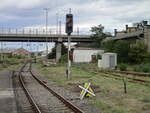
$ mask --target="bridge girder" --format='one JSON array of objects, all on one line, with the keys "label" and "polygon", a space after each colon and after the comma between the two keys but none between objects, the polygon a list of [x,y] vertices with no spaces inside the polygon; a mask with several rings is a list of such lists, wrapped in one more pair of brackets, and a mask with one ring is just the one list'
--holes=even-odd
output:
[{"label": "bridge girder", "polygon": [[[0,41],[7,42],[60,42],[60,38],[61,40],[61,42],[68,42],[68,40],[67,35],[60,35],[62,36],[56,35],[51,36],[47,35],[20,35],[16,34],[18,35],[0,35]],[[96,41],[88,36],[71,36],[71,42],[93,42]]]}]

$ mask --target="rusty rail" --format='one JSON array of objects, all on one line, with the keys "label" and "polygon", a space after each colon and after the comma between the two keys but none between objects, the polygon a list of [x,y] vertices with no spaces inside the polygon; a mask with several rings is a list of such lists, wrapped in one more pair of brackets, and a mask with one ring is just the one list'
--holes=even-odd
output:
[{"label": "rusty rail", "polygon": [[[131,80],[137,82],[150,84],[150,81],[148,81],[140,79],[133,78],[125,77],[129,80]],[[115,74],[111,73],[111,75],[116,76],[121,78],[122,76]],[[110,74],[110,72],[104,72],[102,73]]]},{"label": "rusty rail", "polygon": [[70,102],[68,101],[63,97],[50,88],[43,82],[34,75],[33,71],[30,71],[33,77],[43,86],[51,93],[55,96],[61,101],[70,109],[74,112],[77,113],[84,113],[81,109],[74,105]]},{"label": "rusty rail", "polygon": [[[44,87],[51,93],[56,97],[63,103],[66,105],[64,106],[66,106],[74,112],[77,113],[84,113],[81,109],[74,105],[70,102],[68,101],[63,97],[50,88],[43,82],[35,76],[35,75],[32,71],[31,69],[30,71],[31,75]],[[27,97],[28,97],[29,101],[31,104],[36,113],[42,113],[39,108],[38,106],[32,97],[30,93],[26,87],[22,78],[22,74],[20,74],[24,71],[23,70],[25,67],[29,62],[28,62],[24,64],[21,68],[19,72],[19,80]]]},{"label": "rusty rail", "polygon": [[[97,70],[95,68],[92,68],[92,71],[98,72],[98,73],[100,72],[105,74],[108,74],[112,76],[105,76],[110,78],[114,78],[114,79],[122,80],[122,79],[119,79],[119,78],[122,78],[122,76],[116,74],[113,74],[112,72],[117,73],[116,71],[107,71],[107,72],[101,70]],[[149,86],[150,85],[150,81],[142,80],[142,79],[131,78],[126,76],[123,76],[126,77],[128,80],[130,80],[131,82],[142,83],[143,85],[146,85],[146,86],[148,85]],[[80,67],[81,69],[88,71],[90,70],[84,67]],[[125,74],[125,73],[121,73],[121,74]],[[119,78],[116,78],[116,77],[119,77]],[[113,76],[113,77],[110,77]],[[119,72],[118,72],[119,73]],[[127,73],[126,73],[127,74]],[[129,74],[128,75],[129,75]]]},{"label": "rusty rail", "polygon": [[121,73],[121,74],[134,75],[139,76],[150,77],[150,73],[143,73],[137,72],[125,71],[113,70],[112,71],[112,72]]},{"label": "rusty rail", "polygon": [[22,78],[22,74],[21,74],[23,70],[27,63],[24,63],[26,64],[22,66],[19,72],[19,76],[18,74],[19,78],[19,80],[24,91],[26,95],[29,100],[29,101],[33,108],[36,113],[42,113],[39,108],[35,101],[34,100],[26,87]]}]

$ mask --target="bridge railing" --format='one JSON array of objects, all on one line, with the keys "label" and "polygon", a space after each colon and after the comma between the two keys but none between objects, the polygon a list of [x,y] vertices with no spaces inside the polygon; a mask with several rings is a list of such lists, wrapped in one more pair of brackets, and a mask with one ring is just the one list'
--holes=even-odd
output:
[{"label": "bridge railing", "polygon": [[[50,35],[54,36],[54,35],[58,36],[59,34],[56,33],[56,30],[52,29],[47,29],[47,32],[46,29],[41,29],[43,28],[38,29],[40,28],[36,29],[25,28],[21,29],[16,29],[4,28],[0,28],[0,35]],[[83,35],[79,34],[81,35],[73,33],[72,32],[72,36],[79,36],[83,37],[81,36],[85,37],[85,36],[89,37],[91,35],[85,35],[81,34]],[[67,35],[65,34],[60,34],[63,35]]]},{"label": "bridge railing", "polygon": [[1,36],[3,33],[3,35],[8,34],[23,34],[21,35],[26,34],[33,34],[38,35],[39,34],[43,35],[46,34],[44,35],[49,34],[51,35],[52,33],[52,35],[57,34],[53,31],[55,30],[48,29],[46,33],[46,30],[44,29],[30,29],[26,28],[22,29],[12,29],[6,28],[8,29],[4,28],[1,28],[0,31]]}]

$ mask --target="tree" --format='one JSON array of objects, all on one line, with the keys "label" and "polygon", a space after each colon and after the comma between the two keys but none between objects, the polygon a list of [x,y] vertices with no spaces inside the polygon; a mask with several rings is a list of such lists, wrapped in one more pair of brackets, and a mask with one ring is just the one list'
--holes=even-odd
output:
[{"label": "tree", "polygon": [[114,51],[114,47],[115,43],[114,45],[115,41],[111,40],[109,40],[103,43],[103,45],[105,47],[103,47],[107,53],[108,52],[113,52]]},{"label": "tree", "polygon": [[100,25],[92,27],[91,30],[92,34],[93,33],[91,37],[97,40],[95,41],[97,42],[93,43],[94,47],[98,47],[98,49],[101,45],[102,40],[106,38],[107,36],[111,36],[111,33],[107,32],[108,33],[104,33],[104,25],[103,27],[100,23]]},{"label": "tree", "polygon": [[144,59],[147,52],[147,47],[144,43],[143,41],[139,40],[138,41],[137,40],[135,44],[131,44],[130,47],[129,55],[130,61],[130,62],[135,63],[141,63]]},{"label": "tree", "polygon": [[48,59],[55,59],[56,57],[56,44],[54,48],[52,48],[52,50],[47,56]]},{"label": "tree", "polygon": [[92,38],[94,38],[100,40],[104,39],[104,25],[103,27],[100,23],[100,25],[92,27],[91,30],[91,32],[93,32]]},{"label": "tree", "polygon": [[104,42],[104,48],[106,52],[113,52],[117,53],[118,61],[120,62],[124,62],[124,63],[128,62],[128,58],[129,46],[130,45],[128,41],[119,40],[119,41],[108,40],[107,42]]},{"label": "tree", "polygon": [[[49,58],[47,59],[55,59],[56,57],[56,44],[55,46],[52,50],[51,53],[49,53],[47,57]],[[65,45],[63,44],[62,43],[61,53],[62,55],[66,54],[68,50],[67,49]]]},{"label": "tree", "polygon": [[116,42],[112,40],[110,40],[104,43],[104,48],[106,52],[113,52],[117,53],[118,59],[119,62],[126,63],[140,63],[144,62],[142,63],[149,61],[150,55],[148,52],[147,54],[147,47],[144,43],[144,42],[140,40],[136,41],[136,43],[129,43],[128,41],[122,40],[116,41]]},{"label": "tree", "polygon": [[124,63],[128,62],[128,53],[130,48],[128,47],[130,47],[130,43],[128,41],[120,40],[116,42],[114,46],[114,52],[117,53],[119,63],[120,62],[126,62]]}]

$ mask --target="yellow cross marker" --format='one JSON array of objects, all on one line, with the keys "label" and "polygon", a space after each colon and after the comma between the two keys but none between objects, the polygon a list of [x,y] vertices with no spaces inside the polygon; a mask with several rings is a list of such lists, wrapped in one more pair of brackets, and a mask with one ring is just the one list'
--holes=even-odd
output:
[{"label": "yellow cross marker", "polygon": [[92,96],[96,96],[90,86],[92,84],[90,83],[85,83],[84,86],[85,87],[83,87],[79,85],[79,88],[83,89],[82,90],[80,96],[81,101],[84,97],[84,96],[88,96],[88,97]]}]

